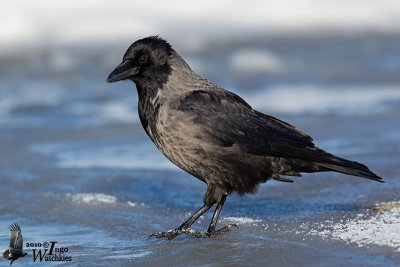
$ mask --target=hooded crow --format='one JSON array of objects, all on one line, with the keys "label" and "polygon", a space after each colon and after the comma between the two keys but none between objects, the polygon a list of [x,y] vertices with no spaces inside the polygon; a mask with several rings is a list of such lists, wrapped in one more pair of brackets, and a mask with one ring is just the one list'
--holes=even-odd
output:
[{"label": "hooded crow", "polygon": [[[218,86],[196,74],[168,42],[156,35],[138,40],[130,46],[123,57],[122,63],[117,66],[108,77],[107,82],[115,82],[123,80],[132,80],[136,85],[139,101],[138,105],[140,121],[147,134],[161,152],[176,165],[208,185],[204,198],[204,205],[179,227],[165,232],[158,232],[151,235],[160,238],[172,239],[183,233],[198,237],[203,236],[212,236],[228,231],[232,225],[227,225],[217,231],[216,226],[219,215],[227,197],[234,192],[240,195],[256,192],[260,184],[272,179],[284,182],[294,182],[286,176],[301,176],[302,171],[307,173],[333,171],[382,182],[382,178],[370,171],[365,165],[335,156],[315,146],[311,137],[285,122],[255,110],[239,96]],[[207,232],[195,231],[190,228],[197,219],[214,205],[217,205]]]}]

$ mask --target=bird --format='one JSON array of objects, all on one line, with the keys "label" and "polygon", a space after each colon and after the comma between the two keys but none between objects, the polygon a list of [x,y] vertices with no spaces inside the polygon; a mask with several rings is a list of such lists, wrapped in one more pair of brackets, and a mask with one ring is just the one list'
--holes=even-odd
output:
[{"label": "bird", "polygon": [[23,257],[27,255],[27,253],[23,252],[23,237],[21,231],[21,230],[18,224],[14,222],[14,223],[9,226],[9,248],[4,251],[3,254],[3,258],[6,260],[11,260],[10,265],[12,265],[13,261],[17,260],[18,258]]},{"label": "bird", "polygon": [[[138,95],[138,112],[141,124],[148,136],[165,157],[180,168],[205,183],[207,187],[202,206],[194,214],[178,227],[171,230],[153,233],[150,237],[172,239],[182,234],[198,237],[204,236],[213,237],[228,231],[236,225],[226,225],[220,229],[216,227],[220,213],[229,195],[236,193],[242,196],[249,193],[256,193],[260,184],[272,179],[284,182],[293,182],[288,176],[301,176],[301,173],[308,173],[332,171],[382,182],[384,180],[363,164],[333,155],[315,146],[311,137],[288,123],[253,109],[248,103],[235,93],[224,89],[197,74],[164,38],[157,36],[149,36],[136,41],[126,50],[121,63],[108,75],[107,83],[129,80],[135,83]],[[216,206],[208,229],[203,232],[190,229],[194,222],[214,205]]]}]

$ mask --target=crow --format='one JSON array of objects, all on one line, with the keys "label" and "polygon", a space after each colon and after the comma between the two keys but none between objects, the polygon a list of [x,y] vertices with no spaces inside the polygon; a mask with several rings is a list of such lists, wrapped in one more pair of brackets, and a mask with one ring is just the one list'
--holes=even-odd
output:
[{"label": "crow", "polygon": [[[150,235],[159,238],[172,239],[183,233],[197,237],[204,236],[210,237],[229,231],[233,225],[227,225],[217,230],[217,221],[227,197],[234,192],[240,195],[256,192],[260,184],[272,179],[284,182],[294,182],[286,176],[301,176],[302,171],[307,173],[333,171],[383,182],[381,178],[369,170],[365,165],[335,156],[315,146],[311,137],[283,121],[255,110],[239,96],[218,86],[196,74],[167,41],[157,36],[151,36],[136,41],[127,49],[122,61],[111,73],[106,80],[110,83],[125,80],[132,80],[137,87],[139,117],[144,130],[160,151],[174,164],[205,183],[208,187],[203,200],[204,205],[186,221],[177,228],[164,232],[158,232]],[[195,231],[190,228],[197,219],[214,205],[217,205],[207,231]]]},{"label": "crow", "polygon": [[9,248],[4,251],[3,254],[3,258],[6,260],[11,260],[10,265],[12,265],[13,261],[17,260],[18,258],[23,257],[27,255],[27,253],[23,252],[23,238],[20,227],[17,223],[14,223],[9,226],[9,234],[10,238],[9,243]]}]

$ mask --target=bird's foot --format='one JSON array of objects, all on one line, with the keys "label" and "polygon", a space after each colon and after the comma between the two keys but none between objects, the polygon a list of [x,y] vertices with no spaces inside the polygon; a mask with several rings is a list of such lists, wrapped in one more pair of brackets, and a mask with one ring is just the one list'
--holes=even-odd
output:
[{"label": "bird's foot", "polygon": [[197,238],[208,237],[210,238],[215,236],[220,235],[229,231],[234,227],[238,227],[237,226],[236,224],[228,224],[218,230],[214,228],[210,228],[206,231],[202,231],[196,230],[190,228],[184,229],[179,229],[179,228],[171,230],[164,232],[157,232],[150,235],[149,238],[153,237],[160,238],[165,238],[169,240],[173,239],[179,235],[184,234]]},{"label": "bird's foot", "polygon": [[182,233],[182,230],[177,229],[173,229],[165,232],[157,232],[150,235],[149,238],[153,237],[160,238],[165,238],[169,240],[171,240],[173,239]]},{"label": "bird's foot", "polygon": [[149,238],[153,237],[160,238],[165,238],[169,240],[171,240],[181,234],[186,234],[193,237],[199,238],[204,236],[205,234],[205,232],[203,231],[199,231],[188,228],[186,229],[181,229],[177,228],[179,229],[175,229],[164,232],[157,232],[150,235]]},{"label": "bird's foot", "polygon": [[210,238],[211,238],[218,235],[225,233],[229,231],[234,227],[238,227],[237,226],[236,224],[228,224],[223,227],[217,230],[215,227],[211,227],[207,230],[206,235],[207,236]]}]

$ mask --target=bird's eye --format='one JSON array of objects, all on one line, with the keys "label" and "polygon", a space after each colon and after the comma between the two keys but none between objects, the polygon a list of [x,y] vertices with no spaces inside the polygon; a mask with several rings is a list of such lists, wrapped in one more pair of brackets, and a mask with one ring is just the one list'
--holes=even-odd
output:
[{"label": "bird's eye", "polygon": [[147,60],[147,56],[145,55],[141,55],[139,58],[139,62],[141,63],[145,63]]}]

